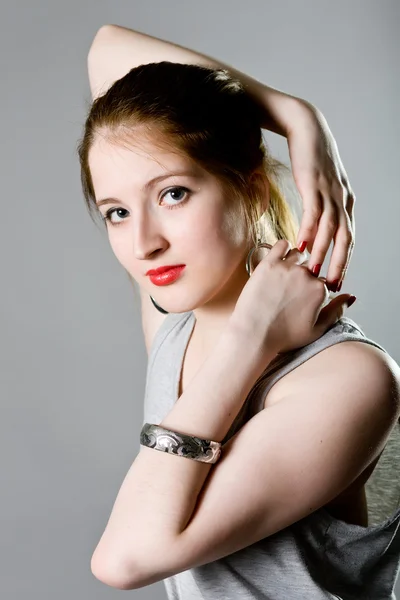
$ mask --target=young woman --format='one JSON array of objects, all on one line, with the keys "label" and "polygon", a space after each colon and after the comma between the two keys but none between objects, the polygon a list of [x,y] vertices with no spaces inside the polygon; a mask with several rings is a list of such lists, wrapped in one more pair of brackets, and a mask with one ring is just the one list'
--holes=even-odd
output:
[{"label": "young woman", "polygon": [[[400,549],[399,419],[400,368],[381,345],[368,338],[353,320],[342,315],[351,295],[332,296],[351,256],[352,208],[355,201],[336,150],[332,157],[321,144],[329,132],[329,149],[336,145],[319,112],[304,103],[182,48],[113,25],[99,31],[89,53],[89,74],[93,99],[79,147],[83,191],[90,211],[102,215],[114,254],[141,291],[143,328],[149,357],[140,451],[121,486],[108,523],[91,560],[92,573],[105,584],[122,589],[136,589],[164,579],[168,598],[258,598],[262,599],[391,598],[399,563]],[[311,211],[300,230],[279,185],[279,168],[262,141],[261,128],[265,126],[288,136],[292,165]],[[321,263],[334,235],[336,252],[326,281],[313,266],[316,257]],[[321,192],[311,176],[318,164],[320,181],[334,181]],[[306,244],[313,252],[309,261],[303,251]],[[341,165],[332,180],[332,164]]]}]

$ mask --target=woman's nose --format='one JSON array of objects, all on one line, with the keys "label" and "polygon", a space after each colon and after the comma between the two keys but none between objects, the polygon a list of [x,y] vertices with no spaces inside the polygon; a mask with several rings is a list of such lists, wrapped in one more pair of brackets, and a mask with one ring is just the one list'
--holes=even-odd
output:
[{"label": "woman's nose", "polygon": [[168,245],[168,243],[161,231],[157,223],[143,223],[134,230],[133,235],[133,240],[132,242],[134,250],[134,255],[136,259],[141,260],[147,259],[159,250],[165,250]]}]

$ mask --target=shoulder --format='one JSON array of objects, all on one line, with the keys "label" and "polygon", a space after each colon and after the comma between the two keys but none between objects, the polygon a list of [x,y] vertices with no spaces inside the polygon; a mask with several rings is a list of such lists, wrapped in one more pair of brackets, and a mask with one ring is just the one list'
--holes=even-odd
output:
[{"label": "shoulder", "polygon": [[346,340],[327,347],[303,365],[304,369],[298,373],[301,380],[312,375],[313,381],[328,382],[336,381],[338,391],[350,385],[370,384],[378,391],[384,392],[388,387],[399,394],[400,388],[400,367],[392,357],[385,351],[371,344],[360,341]]},{"label": "shoulder", "polygon": [[393,409],[399,411],[400,385],[400,367],[392,357],[379,345],[366,338],[361,329],[356,323],[349,319],[342,319],[322,337],[331,338],[325,344],[317,340],[320,348],[302,363],[279,380],[266,396],[264,407],[270,406],[283,398],[299,392],[303,393],[312,386],[313,390],[322,390],[332,386],[338,393],[344,393],[357,388],[361,394],[368,386],[373,392],[373,397],[382,398],[382,403],[386,397],[388,403],[392,405]]}]

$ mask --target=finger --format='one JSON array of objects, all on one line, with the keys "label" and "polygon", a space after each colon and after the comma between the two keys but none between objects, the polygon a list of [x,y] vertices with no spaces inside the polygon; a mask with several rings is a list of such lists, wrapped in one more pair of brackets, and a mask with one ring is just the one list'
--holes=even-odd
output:
[{"label": "finger", "polygon": [[297,239],[297,246],[299,247],[302,242],[306,241],[308,242],[307,247],[309,251],[311,251],[318,228],[318,223],[323,210],[323,202],[322,197],[319,191],[314,191],[308,194],[302,194],[303,200],[303,213],[300,225],[300,227]]},{"label": "finger", "polygon": [[349,264],[351,260],[354,249],[355,243],[355,236],[356,226],[355,221],[354,210],[356,198],[353,192],[350,192],[346,208],[349,217],[352,235],[352,241],[350,241],[349,248],[347,263],[346,262],[345,270],[340,286],[344,279],[346,275]]},{"label": "finger", "polygon": [[291,242],[286,239],[282,239],[277,241],[271,249],[268,254],[268,260],[274,263],[283,259],[290,252],[291,248]]},{"label": "finger", "polygon": [[350,191],[349,194],[348,199],[346,205],[346,210],[349,217],[352,228],[353,234],[353,238],[355,241],[355,221],[354,210],[356,201],[356,197],[354,193],[355,192]]},{"label": "finger", "polygon": [[[335,203],[326,201],[322,215],[319,221],[318,232],[315,239],[311,256],[308,265],[310,270],[314,275],[318,276],[323,263],[331,243],[336,233],[338,226],[338,216]],[[318,264],[319,270],[314,271]]]},{"label": "finger", "polygon": [[284,259],[286,264],[301,265],[305,265],[308,261],[308,254],[307,256],[305,252],[301,252],[296,248],[292,248],[287,254]]},{"label": "finger", "polygon": [[344,220],[338,229],[334,241],[334,245],[330,261],[327,277],[328,283],[327,282],[328,287],[332,289],[336,286],[336,290],[345,277],[347,272],[348,266],[350,262],[354,247],[354,241],[352,232],[349,227],[349,224]]},{"label": "finger", "polygon": [[334,290],[335,284],[342,282],[346,274],[353,253],[355,242],[354,207],[355,199],[353,194],[347,203],[347,207],[342,209],[340,217],[340,223],[334,238],[334,243],[327,275],[327,284],[329,288]]},{"label": "finger", "polygon": [[342,294],[336,297],[320,310],[319,315],[315,324],[315,328],[319,331],[321,335],[325,332],[328,327],[332,325],[338,320],[343,317],[347,308],[347,302],[351,296],[351,294]]}]

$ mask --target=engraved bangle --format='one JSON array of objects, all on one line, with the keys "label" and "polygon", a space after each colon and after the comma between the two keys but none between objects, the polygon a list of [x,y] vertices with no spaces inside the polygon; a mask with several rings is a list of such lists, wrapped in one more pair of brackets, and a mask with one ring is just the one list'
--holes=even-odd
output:
[{"label": "engraved bangle", "polygon": [[219,442],[212,441],[166,429],[159,425],[153,424],[145,423],[142,428],[140,435],[140,444],[150,448],[206,463],[215,463],[220,457],[222,444]]}]

